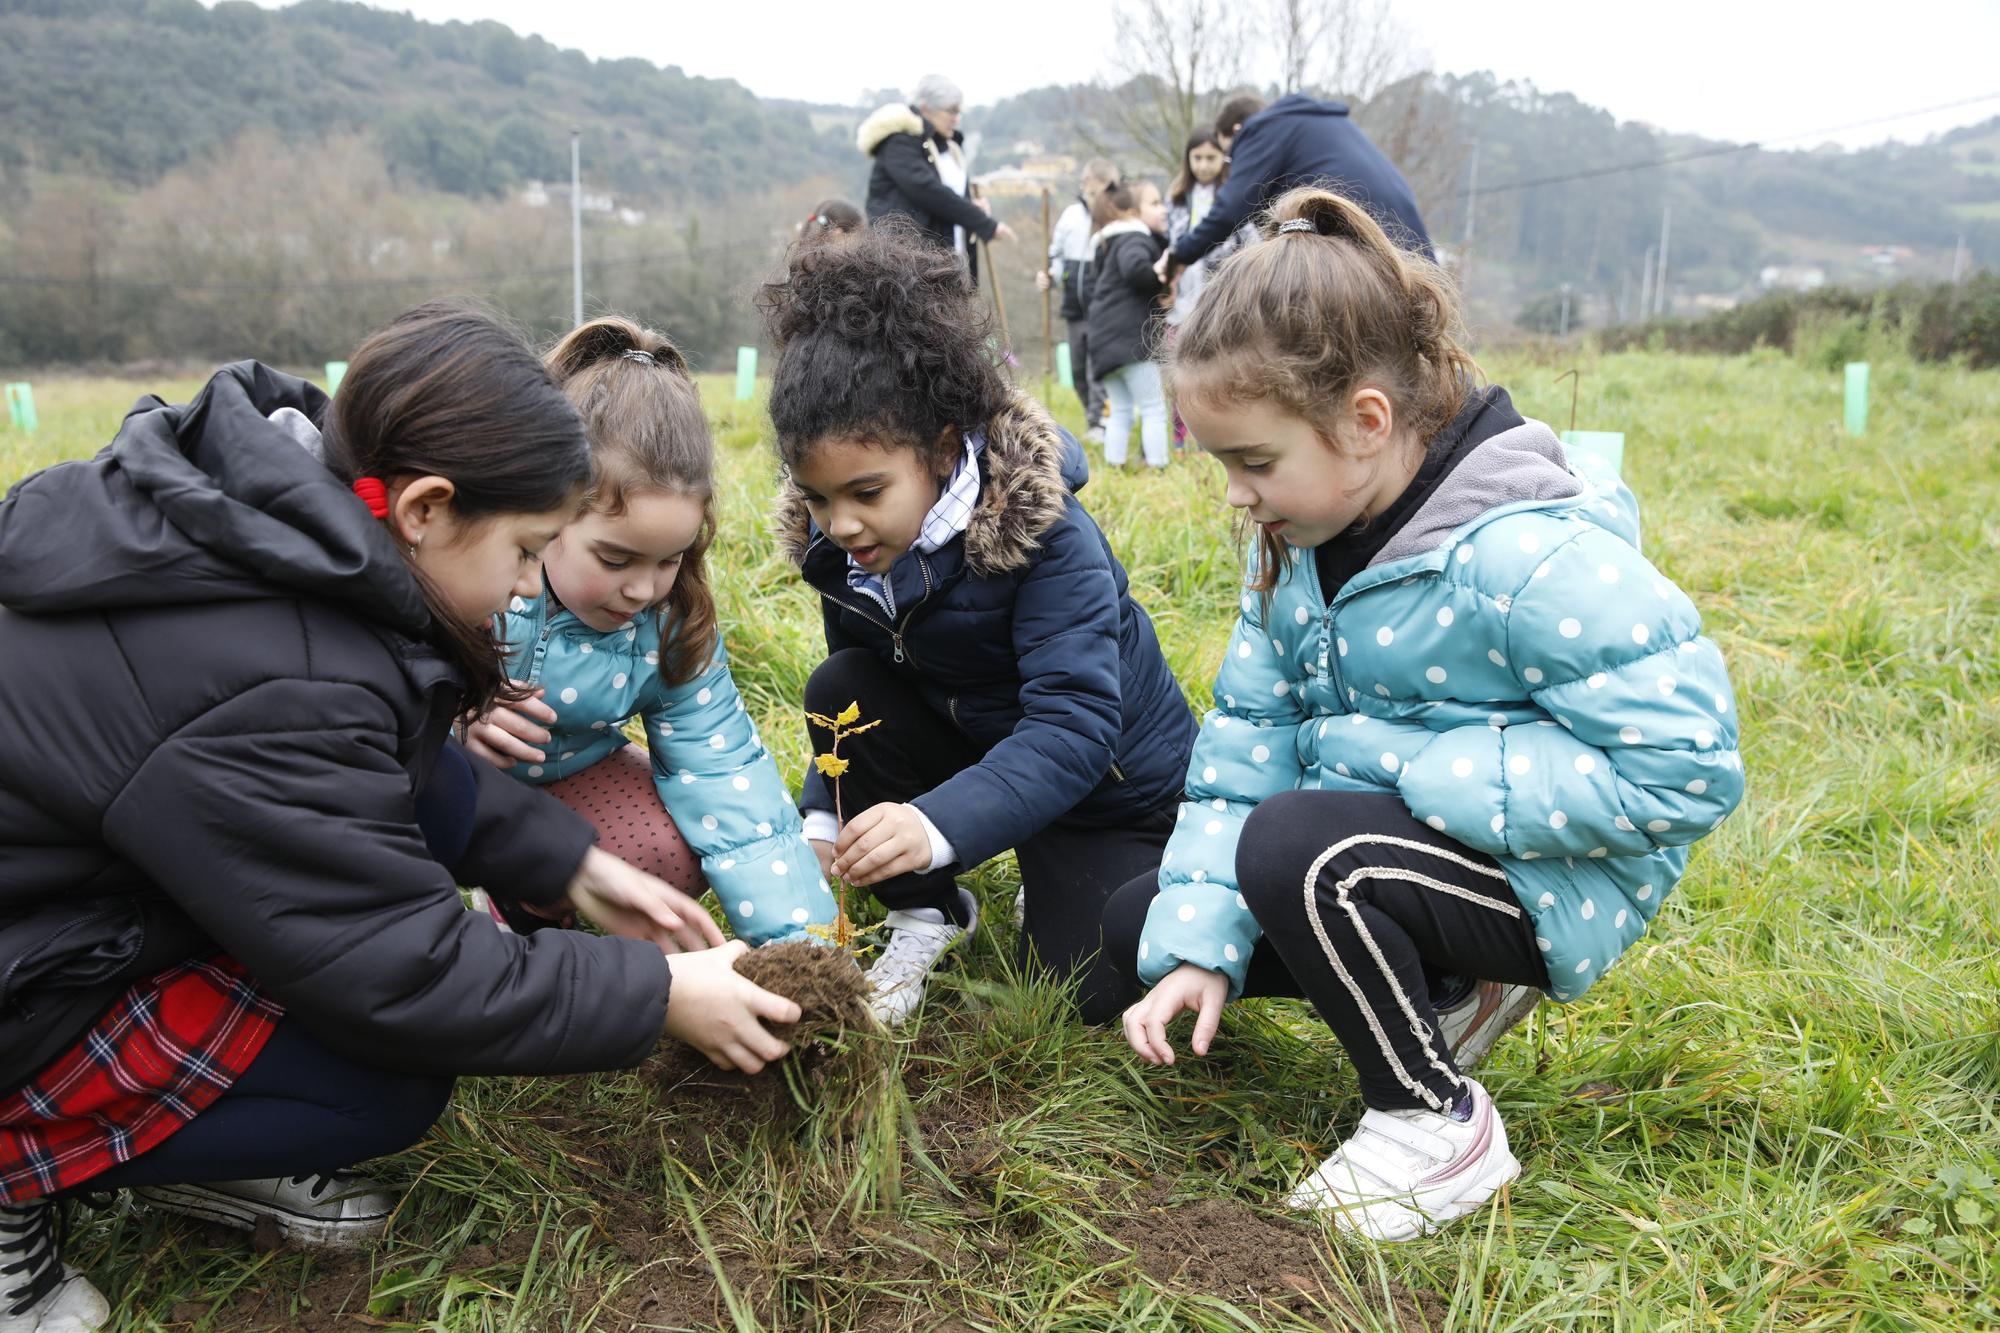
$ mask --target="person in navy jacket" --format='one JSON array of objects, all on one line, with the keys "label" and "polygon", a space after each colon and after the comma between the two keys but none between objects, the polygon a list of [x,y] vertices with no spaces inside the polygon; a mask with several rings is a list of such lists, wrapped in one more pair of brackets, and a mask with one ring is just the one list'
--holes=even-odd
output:
[{"label": "person in navy jacket", "polygon": [[1348,104],[1292,94],[1267,106],[1255,96],[1240,96],[1225,104],[1216,121],[1217,134],[1230,157],[1227,180],[1203,221],[1174,244],[1162,260],[1163,280],[1201,259],[1292,186],[1321,184],[1365,207],[1395,242],[1430,259],[1436,257],[1413,193],[1398,169],[1350,119]]},{"label": "person in navy jacket", "polygon": [[[1177,682],[1110,546],[1074,494],[1088,476],[1080,446],[1041,407],[1004,384],[987,350],[985,320],[948,254],[899,229],[877,227],[848,244],[795,251],[785,281],[766,287],[763,300],[779,350],[770,408],[786,476],[776,518],[786,551],[821,598],[829,652],[806,686],[806,709],[829,717],[858,702],[861,719],[881,724],[841,749],[850,767],[834,782],[809,771],[803,799],[807,834],[827,866],[889,906],[889,942],[871,971],[878,1014],[895,1023],[914,1010],[931,967],[975,926],[976,905],[953,876],[1013,847],[1021,862],[1025,912],[1021,951],[1078,983],[1084,1017],[1102,1021],[1116,1014],[1128,985],[1101,957],[1101,908],[1114,888],[1159,862],[1196,729]],[[808,727],[817,754],[831,750],[831,734]]]}]

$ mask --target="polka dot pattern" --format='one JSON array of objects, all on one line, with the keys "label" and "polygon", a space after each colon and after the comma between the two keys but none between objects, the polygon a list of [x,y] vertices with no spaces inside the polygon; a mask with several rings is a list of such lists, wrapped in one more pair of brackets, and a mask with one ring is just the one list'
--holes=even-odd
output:
[{"label": "polka dot pattern", "polygon": [[[1623,508],[1610,535],[1599,525],[1606,491],[1587,507],[1511,514],[1470,540],[1449,542],[1444,569],[1403,570],[1330,608],[1287,580],[1231,640],[1216,688],[1233,716],[1216,716],[1192,767],[1196,782],[1228,787],[1239,816],[1296,768],[1276,762],[1284,745],[1299,744],[1308,788],[1399,792],[1428,836],[1463,839],[1503,857],[1563,999],[1582,994],[1643,930],[1663,891],[1661,840],[1685,841],[1709,825],[1726,776],[1733,797],[1739,769],[1727,713],[1733,705],[1712,644],[1698,636],[1687,603],[1630,549]],[[1151,943],[1150,966],[1167,969],[1183,959],[1228,970],[1250,955],[1227,923],[1250,914],[1201,893],[1233,864],[1238,821],[1200,811],[1175,836],[1167,896],[1159,927],[1179,932]]]}]

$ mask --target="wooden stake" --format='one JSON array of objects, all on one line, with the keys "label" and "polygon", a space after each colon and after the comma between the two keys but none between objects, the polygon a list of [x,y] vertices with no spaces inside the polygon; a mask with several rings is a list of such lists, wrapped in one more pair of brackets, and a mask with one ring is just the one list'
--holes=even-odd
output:
[{"label": "wooden stake", "polygon": [[[1052,308],[1053,286],[1051,281],[1050,289],[1043,292],[1043,328],[1045,352],[1044,391],[1045,399],[1048,392],[1048,381],[1054,376],[1054,347],[1052,335]],[[1042,216],[1044,231],[1044,242],[1043,253],[1045,260],[1052,247],[1050,192],[1045,186],[1042,191]]]}]

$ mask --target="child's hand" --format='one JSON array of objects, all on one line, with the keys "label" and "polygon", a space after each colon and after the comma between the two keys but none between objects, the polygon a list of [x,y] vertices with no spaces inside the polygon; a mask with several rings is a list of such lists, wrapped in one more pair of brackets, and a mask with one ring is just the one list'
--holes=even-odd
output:
[{"label": "child's hand", "polygon": [[836,845],[833,869],[855,887],[864,887],[903,874],[928,868],[932,854],[929,836],[914,808],[905,804],[886,802],[873,806],[847,822]]},{"label": "child's hand", "polygon": [[830,881],[834,876],[834,871],[836,853],[834,844],[816,839],[809,839],[809,844],[818,858],[822,875]]},{"label": "child's hand", "polygon": [[1035,280],[1038,291],[1045,292],[1051,290],[1052,282],[1050,273],[1046,270],[1038,270],[1035,276]]},{"label": "child's hand", "polygon": [[464,747],[470,752],[501,768],[511,767],[518,762],[541,763],[547,756],[538,746],[548,744],[552,734],[538,723],[554,723],[559,715],[543,701],[544,691],[537,689],[530,697],[508,704],[499,704],[487,713],[467,724],[464,734]]},{"label": "child's hand", "polygon": [[579,912],[611,934],[653,941],[668,955],[722,945],[722,932],[704,909],[685,893],[599,849],[592,846],[568,887],[567,896]]},{"label": "child's hand", "polygon": [[1230,985],[1225,974],[1185,962],[1160,981],[1142,1000],[1127,1009],[1123,1017],[1124,1035],[1134,1051],[1149,1065],[1174,1065],[1176,1056],[1164,1030],[1183,1010],[1194,1010],[1197,1015],[1189,1047],[1196,1056],[1206,1056],[1219,1025],[1221,1013]]},{"label": "child's hand", "polygon": [[755,1074],[788,1051],[788,1044],[768,1031],[760,1020],[794,1024],[801,1016],[800,1007],[793,1001],[760,988],[734,970],[733,962],[749,950],[743,941],[733,941],[721,947],[679,954],[667,959],[672,978],[664,1032],[698,1049],[717,1067]]}]

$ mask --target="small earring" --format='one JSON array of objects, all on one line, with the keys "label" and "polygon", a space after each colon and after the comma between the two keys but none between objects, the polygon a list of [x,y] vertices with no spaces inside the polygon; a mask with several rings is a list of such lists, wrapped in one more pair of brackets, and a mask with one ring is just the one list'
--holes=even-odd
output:
[{"label": "small earring", "polygon": [[408,557],[413,560],[416,558],[418,550],[418,543],[413,542],[408,545]]}]

